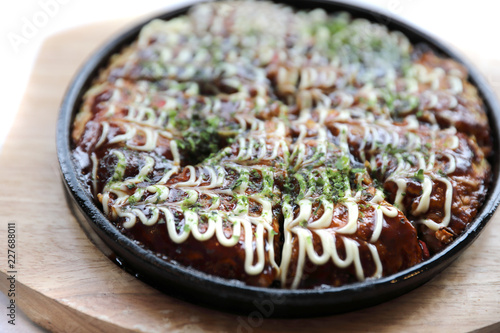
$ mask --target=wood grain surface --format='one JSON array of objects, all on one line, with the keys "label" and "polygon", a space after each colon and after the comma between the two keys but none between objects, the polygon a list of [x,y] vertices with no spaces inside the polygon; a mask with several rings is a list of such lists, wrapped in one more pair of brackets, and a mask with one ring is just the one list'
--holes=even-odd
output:
[{"label": "wood grain surface", "polygon": [[72,30],[53,37],[46,41],[39,54],[23,104],[0,157],[0,226],[0,290],[5,293],[8,288],[6,277],[7,249],[7,222],[15,222],[17,231],[17,285],[16,302],[33,321],[52,331],[61,332],[189,332],[196,331],[221,332],[324,331],[465,332],[490,326],[481,331],[500,331],[500,214],[496,214],[477,241],[452,265],[429,283],[399,298],[374,307],[346,314],[312,319],[270,320],[256,310],[246,316],[238,316],[204,308],[165,295],[134,278],[105,257],[87,238],[66,204],[56,156],[55,139],[56,120],[60,103],[67,86],[78,67],[95,48],[128,22],[109,22]]}]

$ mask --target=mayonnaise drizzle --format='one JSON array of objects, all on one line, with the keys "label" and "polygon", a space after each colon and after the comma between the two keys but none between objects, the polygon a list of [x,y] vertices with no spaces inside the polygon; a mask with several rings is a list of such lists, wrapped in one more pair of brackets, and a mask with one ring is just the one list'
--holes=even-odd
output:
[{"label": "mayonnaise drizzle", "polygon": [[[408,179],[418,176],[421,181],[422,192],[411,212],[414,216],[424,216],[429,210],[434,183],[440,182],[446,185],[444,215],[440,224],[427,218],[419,221],[434,230],[447,226],[451,218],[453,187],[449,179],[438,175],[435,170],[441,155],[421,151],[427,142],[434,146],[435,136],[430,140],[417,134],[421,124],[411,108],[404,109],[399,116],[404,117],[396,130],[393,126],[392,114],[386,105],[379,106],[383,89],[395,90],[397,75],[395,68],[383,66],[380,82],[373,80],[380,74],[350,63],[340,53],[338,57],[324,57],[320,51],[344,35],[333,33],[318,21],[317,29],[308,29],[305,18],[293,22],[301,27],[301,33],[315,40],[317,49],[299,43],[288,49],[283,37],[287,34],[288,15],[277,15],[276,22],[254,22],[267,28],[272,36],[241,35],[247,32],[242,24],[231,23],[234,30],[226,42],[246,47],[210,50],[204,46],[222,42],[216,34],[223,34],[227,28],[223,18],[200,6],[195,10],[199,19],[192,22],[184,16],[167,22],[155,20],[141,31],[138,46],[140,50],[151,48],[161,61],[151,62],[146,74],[153,80],[168,80],[171,86],[153,96],[147,92],[153,85],[146,79],[137,82],[138,92],[131,96],[126,93],[126,80],[117,78],[107,105],[106,118],[124,114],[123,118],[101,121],[101,133],[94,148],[116,144],[140,152],[154,152],[160,142],[166,142],[172,156],[172,164],[157,182],[131,192],[129,186],[143,182],[154,169],[155,161],[152,157],[144,156],[144,164],[135,178],[123,179],[127,163],[124,153],[115,148],[109,152],[117,158],[114,173],[100,197],[104,212],[113,218],[122,217],[124,228],[132,228],[137,222],[149,226],[159,223],[165,223],[171,240],[180,245],[191,236],[200,241],[216,238],[221,245],[227,247],[241,245],[245,252],[245,270],[250,276],[262,273],[267,259],[280,274],[283,286],[299,287],[307,259],[318,266],[331,262],[339,268],[353,267],[359,281],[367,278],[360,261],[361,244],[348,236],[358,233],[360,218],[364,210],[373,210],[372,233],[366,245],[375,266],[373,277],[382,277],[383,267],[376,244],[384,233],[384,219],[397,217],[400,211],[404,211],[404,198]],[[205,116],[223,113],[225,98],[200,96],[201,82],[209,82],[215,78],[228,90],[237,91],[224,95],[238,104],[231,120],[236,126],[237,155],[212,164],[182,166],[181,149],[176,139],[180,136],[170,115],[183,109],[190,120],[197,106]],[[369,168],[385,174],[391,170],[386,180],[398,185],[393,208],[385,201],[383,193],[378,190],[366,206],[360,209],[361,189],[352,194],[349,181],[341,202],[335,204],[324,196],[318,198],[307,185],[307,176],[300,174],[300,170],[313,169],[309,177],[325,177],[325,163],[331,155],[349,158],[349,167],[354,158],[351,154],[349,142],[355,135],[362,135],[358,149],[360,162],[369,161]],[[419,95],[422,83],[431,87],[420,94],[427,103],[413,107],[431,109],[441,103],[438,89],[443,82],[448,84],[446,95],[450,110],[459,104],[454,94],[462,93],[464,88],[460,73],[447,73],[441,68],[429,68],[421,64],[413,64],[403,78],[406,94]],[[300,183],[301,199],[295,202],[296,218],[288,197],[282,205],[284,220],[284,242],[280,267],[274,259],[273,200],[275,171],[266,166],[279,159],[282,164],[280,168]],[[253,116],[270,105],[266,64],[276,62],[275,89],[286,103],[280,106],[280,116],[289,116],[287,104],[298,105],[297,118],[286,123],[275,118],[264,121]],[[446,141],[447,169],[442,171],[449,175],[456,171],[458,161],[452,152],[461,146],[453,126]],[[407,39],[396,32],[384,32],[386,39],[406,55],[411,47]],[[250,174],[254,170],[262,175],[262,191],[247,195],[251,189]],[[231,212],[221,210],[221,197],[233,195],[237,203]],[[97,156],[92,152],[92,189],[97,192]],[[127,74],[138,60],[138,54],[130,54],[123,64],[123,71]],[[332,225],[336,208],[345,211],[345,221],[339,226]],[[194,207],[203,194],[212,199],[211,205],[200,210]],[[249,214],[250,200],[262,206],[260,217]],[[360,29],[374,29],[378,27],[357,19],[354,26]],[[171,202],[169,196],[174,190],[186,194],[183,200]],[[291,126],[299,129],[296,139],[291,145],[287,133]],[[238,176],[233,189],[227,186],[228,175],[233,170]],[[180,172],[189,172],[189,178],[181,182],[171,181]],[[185,226],[178,230],[175,213],[183,213]],[[353,119],[363,128],[360,134],[352,130]],[[312,213],[315,201],[322,210],[321,217]],[[427,115],[434,127],[439,127],[433,113]],[[315,250],[313,240],[318,241],[322,249],[321,256]],[[266,125],[274,124],[274,132],[266,136]],[[339,257],[337,245],[345,249],[345,259]],[[357,92],[350,91],[349,83],[361,85]],[[306,61],[294,55],[311,52]],[[119,127],[121,134],[112,136],[112,126]],[[151,106],[154,96],[161,100],[160,106]],[[297,250],[297,262],[292,264],[292,250]],[[332,126],[338,130],[338,136],[332,141]],[[231,147],[222,151],[227,156],[231,155]],[[206,223],[204,232],[200,231],[202,220]],[[363,187],[362,177],[358,176],[358,185]],[[226,225],[228,221],[232,224],[230,233]],[[119,101],[131,97],[126,104]],[[395,169],[388,169],[395,160]],[[183,98],[187,99],[186,105],[179,101]],[[332,190],[325,184],[324,191]],[[288,272],[294,264],[296,270]]]}]

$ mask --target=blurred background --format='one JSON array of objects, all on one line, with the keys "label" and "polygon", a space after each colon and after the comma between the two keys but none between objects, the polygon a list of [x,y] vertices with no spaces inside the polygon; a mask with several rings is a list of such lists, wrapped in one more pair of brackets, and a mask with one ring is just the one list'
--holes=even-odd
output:
[{"label": "blurred background", "polygon": [[[0,151],[23,98],[37,53],[44,41],[53,35],[65,30],[98,22],[113,20],[139,20],[159,12],[196,2],[196,0],[154,0],[142,1],[66,0],[25,0],[21,1],[0,1],[0,74]],[[362,0],[349,2],[369,5],[383,12],[402,18],[444,41],[471,58],[497,91],[500,91],[500,44],[497,37],[500,31],[499,2],[483,0],[463,0],[459,1],[439,0]],[[7,319],[0,319],[0,332],[43,332],[18,312],[15,328],[7,324]],[[0,293],[0,309],[9,301]]]}]

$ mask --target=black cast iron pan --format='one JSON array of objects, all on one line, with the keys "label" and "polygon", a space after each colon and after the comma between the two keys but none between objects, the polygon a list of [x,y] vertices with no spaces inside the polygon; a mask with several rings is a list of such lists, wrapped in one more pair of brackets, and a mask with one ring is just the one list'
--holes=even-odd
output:
[{"label": "black cast iron pan", "polygon": [[[120,34],[95,52],[79,71],[67,91],[60,110],[57,129],[57,152],[68,201],[81,225],[89,236],[104,253],[140,279],[169,294],[197,304],[205,305],[227,311],[247,314],[257,310],[267,309],[266,317],[300,317],[324,315],[345,312],[374,305],[399,296],[425,283],[438,274],[455,260],[477,237],[492,216],[500,201],[499,164],[499,150],[500,134],[497,126],[500,116],[500,106],[485,80],[469,62],[441,42],[406,23],[375,10],[341,2],[320,0],[287,2],[297,9],[311,9],[320,7],[329,12],[348,11],[354,17],[361,17],[377,23],[386,25],[389,29],[403,32],[413,44],[424,43],[439,53],[459,61],[468,68],[470,81],[478,88],[487,110],[494,141],[494,152],[492,160],[493,180],[486,201],[475,219],[464,233],[443,251],[424,262],[394,275],[375,280],[370,280],[350,285],[309,290],[294,290],[251,287],[237,281],[223,279],[160,259],[151,252],[140,247],[122,234],[111,224],[94,203],[80,183],[71,156],[72,146],[70,136],[73,120],[80,107],[83,93],[89,88],[98,71],[106,65],[111,55],[118,52],[137,37],[140,30],[149,20],[141,23]],[[168,19],[187,13],[189,6],[154,17],[162,19]]]}]

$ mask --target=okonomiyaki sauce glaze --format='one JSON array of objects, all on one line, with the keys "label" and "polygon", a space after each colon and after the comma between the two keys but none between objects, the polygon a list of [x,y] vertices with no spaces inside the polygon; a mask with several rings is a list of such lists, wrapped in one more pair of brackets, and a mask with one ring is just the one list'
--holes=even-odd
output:
[{"label": "okonomiyaki sauce glaze", "polygon": [[118,230],[158,256],[224,278],[240,280],[249,285],[288,288],[312,288],[325,285],[338,286],[392,274],[417,264],[443,249],[467,228],[485,199],[490,177],[490,167],[486,159],[491,152],[490,130],[483,104],[474,86],[468,82],[465,68],[453,60],[441,57],[425,46],[414,45],[401,33],[363,19],[354,19],[344,12],[328,14],[322,10],[301,11],[267,2],[220,2],[195,5],[188,14],[167,21],[155,20],[144,27],[136,41],[112,57],[86,94],[73,126],[73,158],[89,193]]}]

